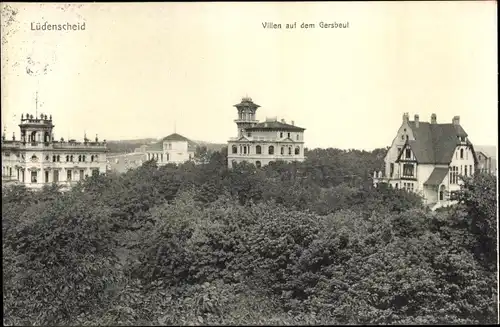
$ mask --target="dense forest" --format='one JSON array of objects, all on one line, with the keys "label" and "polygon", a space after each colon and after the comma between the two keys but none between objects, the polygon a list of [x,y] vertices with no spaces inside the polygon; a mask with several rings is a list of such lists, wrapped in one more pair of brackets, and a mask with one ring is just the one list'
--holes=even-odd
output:
[{"label": "dense forest", "polygon": [[2,190],[3,278],[4,325],[174,325],[257,324],[276,325],[319,324],[473,324],[497,322],[496,178],[481,173],[464,180],[464,187],[457,195],[458,205],[434,213],[428,210],[417,195],[398,189],[371,186],[370,174],[382,166],[385,150],[366,151],[329,149],[309,150],[304,163],[277,162],[259,169],[245,162],[228,171],[226,150],[207,153],[203,164],[166,165],[159,168],[153,160],[123,174],[89,177],[70,191],[62,192],[54,185],[36,193],[16,185]]}]

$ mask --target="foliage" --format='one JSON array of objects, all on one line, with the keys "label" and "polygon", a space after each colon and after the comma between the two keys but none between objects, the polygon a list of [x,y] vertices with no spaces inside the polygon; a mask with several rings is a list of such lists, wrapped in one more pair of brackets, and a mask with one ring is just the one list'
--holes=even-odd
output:
[{"label": "foliage", "polygon": [[222,325],[411,324],[495,323],[496,315],[496,182],[492,176],[478,175],[464,181],[464,188],[457,194],[458,206],[433,213],[424,208],[419,197],[403,190],[371,186],[370,174],[382,164],[384,148],[374,152],[311,149],[304,163],[274,162],[260,169],[246,162],[227,169],[227,149],[205,155],[201,165],[191,163],[158,167],[154,161],[120,175],[92,176],[66,193],[52,186],[36,193],[18,185],[2,189],[2,221],[4,280],[4,323],[10,325]]}]

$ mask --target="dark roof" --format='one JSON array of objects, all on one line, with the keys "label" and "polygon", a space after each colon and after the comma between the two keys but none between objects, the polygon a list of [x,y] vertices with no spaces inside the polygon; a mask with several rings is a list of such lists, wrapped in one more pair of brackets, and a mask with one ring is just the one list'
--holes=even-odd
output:
[{"label": "dark roof", "polygon": [[419,126],[417,128],[414,121],[409,121],[415,140],[410,140],[407,142],[411,148],[416,158],[419,163],[449,164],[450,163],[456,147],[459,143],[458,136],[467,137],[467,134],[460,125],[450,124],[433,124],[426,122],[419,122]]},{"label": "dark roof", "polygon": [[259,123],[251,127],[245,129],[248,131],[257,130],[278,130],[299,131],[303,131],[306,129],[297,126],[284,123],[276,121],[269,121],[265,122]]},{"label": "dark roof", "polygon": [[247,97],[243,97],[240,103],[233,106],[236,107],[247,107],[256,108],[260,107],[260,106],[254,103],[251,98]]},{"label": "dark roof", "polygon": [[162,139],[162,141],[185,141],[189,142],[190,140],[183,136],[179,134],[175,133],[171,134]]},{"label": "dark roof", "polygon": [[434,169],[429,177],[425,183],[424,181],[424,185],[435,186],[439,186],[442,182],[446,176],[448,172],[448,168],[440,167],[436,167],[438,168],[434,168]]}]

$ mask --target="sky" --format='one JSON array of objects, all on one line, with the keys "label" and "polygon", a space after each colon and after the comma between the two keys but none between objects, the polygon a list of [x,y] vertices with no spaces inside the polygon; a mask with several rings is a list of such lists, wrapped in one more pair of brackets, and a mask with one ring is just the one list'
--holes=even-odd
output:
[{"label": "sky", "polygon": [[[275,116],[305,128],[305,146],[369,150],[390,145],[401,123],[403,113],[419,114],[421,121],[429,121],[432,113],[436,113],[438,122],[451,123],[453,116],[460,116],[460,122],[474,144],[497,146],[498,120],[497,67],[497,28],[496,1],[413,2],[302,2],[196,3],[114,3],[64,4],[2,3],[2,77],[1,85],[2,125],[10,139],[13,131],[19,137],[19,120],[22,113],[44,113],[53,117],[55,137],[82,139],[84,135],[110,140],[163,137],[175,132],[194,140],[222,143],[235,136],[237,111],[233,106],[246,95],[261,106],[257,112],[257,120]],[[32,30],[32,25],[44,24],[85,24],[85,29],[74,31]],[[349,23],[349,28],[319,28],[321,23]],[[282,29],[264,29],[264,22],[281,23]],[[314,29],[300,29],[302,22],[316,24]],[[286,30],[285,25],[295,23],[298,28]],[[18,13],[14,16],[9,15],[11,7]]]}]

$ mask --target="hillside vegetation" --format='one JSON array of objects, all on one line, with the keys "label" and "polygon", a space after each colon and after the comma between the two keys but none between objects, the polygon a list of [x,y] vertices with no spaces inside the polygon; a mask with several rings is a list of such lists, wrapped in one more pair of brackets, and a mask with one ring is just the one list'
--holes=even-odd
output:
[{"label": "hillside vegetation", "polygon": [[371,324],[416,324],[495,323],[497,318],[496,207],[496,180],[491,176],[478,174],[466,180],[463,190],[458,194],[459,206],[431,213],[415,194],[391,188],[373,188],[369,177],[372,171],[381,167],[384,150],[369,151],[309,150],[305,163],[275,163],[260,169],[245,163],[229,171],[225,166],[227,159],[225,150],[212,153],[205,164],[156,167],[155,161],[148,161],[139,168],[120,175],[96,176],[89,178],[68,192],[62,193],[54,186],[35,193],[17,185],[3,190],[2,201],[4,325],[223,325]]}]

